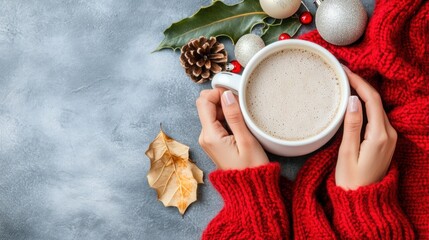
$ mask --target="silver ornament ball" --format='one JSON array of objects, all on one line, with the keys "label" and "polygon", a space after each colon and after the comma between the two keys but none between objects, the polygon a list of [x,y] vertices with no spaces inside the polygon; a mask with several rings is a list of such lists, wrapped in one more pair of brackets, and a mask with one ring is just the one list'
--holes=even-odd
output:
[{"label": "silver ornament ball", "polygon": [[299,8],[301,4],[301,0],[260,0],[260,4],[264,12],[271,17],[274,18],[280,19],[287,18],[293,15]]},{"label": "silver ornament ball", "polygon": [[342,46],[351,44],[361,37],[365,30],[368,17],[364,7],[360,0],[325,0],[323,1],[315,1],[319,6],[316,12],[315,19],[316,28],[323,39],[332,44]]},{"label": "silver ornament ball", "polygon": [[265,44],[261,37],[257,35],[253,34],[246,34],[241,37],[237,42],[234,50],[235,56],[238,62],[244,67],[245,67],[253,56],[260,50],[264,47],[265,47]]}]

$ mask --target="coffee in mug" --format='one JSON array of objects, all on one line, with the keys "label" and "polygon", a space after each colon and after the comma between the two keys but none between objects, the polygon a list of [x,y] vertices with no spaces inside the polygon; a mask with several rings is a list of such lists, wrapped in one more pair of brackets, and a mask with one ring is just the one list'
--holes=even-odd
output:
[{"label": "coffee in mug", "polygon": [[241,112],[248,128],[266,150],[272,153],[283,156],[298,156],[307,154],[316,150],[329,141],[337,131],[342,123],[350,93],[350,89],[347,77],[340,63],[330,52],[321,46],[307,41],[293,39],[273,43],[265,47],[252,57],[246,66],[242,76],[227,72],[222,72],[215,75],[212,81],[212,87],[222,87],[230,89],[238,95]]},{"label": "coffee in mug", "polygon": [[332,67],[328,64],[317,54],[304,49],[285,49],[270,55],[261,61],[254,69],[250,75],[246,88],[246,103],[249,114],[254,123],[264,132],[273,137],[285,140],[292,141],[302,140],[316,135],[324,130],[334,118],[338,109],[341,99],[341,91],[339,79]]}]

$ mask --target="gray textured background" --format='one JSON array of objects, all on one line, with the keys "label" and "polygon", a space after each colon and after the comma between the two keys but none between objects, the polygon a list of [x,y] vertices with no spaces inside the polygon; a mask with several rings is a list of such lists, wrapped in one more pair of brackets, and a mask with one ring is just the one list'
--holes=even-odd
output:
[{"label": "gray textured background", "polygon": [[[194,103],[200,90],[210,86],[193,84],[185,75],[178,61],[179,53],[168,50],[150,54],[164,37],[162,33],[170,24],[194,13],[200,6],[209,4],[210,0],[168,1],[145,0],[127,1],[99,0],[77,1],[28,1],[2,0],[0,4],[0,239],[171,239],[198,239],[206,225],[222,207],[222,201],[207,180],[207,174],[215,168],[197,143],[200,127]],[[190,206],[182,219],[176,208],[165,208],[157,199],[155,191],[149,188],[146,178],[150,162],[143,153],[158,132],[161,121],[166,133],[191,147],[191,156],[205,173],[206,184],[199,187],[198,193],[199,201]],[[294,159],[282,160],[284,174],[292,179],[304,160]],[[368,10],[372,12],[372,1],[365,1]],[[301,29],[299,33],[310,30],[310,26]],[[311,1],[306,1],[314,12]]]}]

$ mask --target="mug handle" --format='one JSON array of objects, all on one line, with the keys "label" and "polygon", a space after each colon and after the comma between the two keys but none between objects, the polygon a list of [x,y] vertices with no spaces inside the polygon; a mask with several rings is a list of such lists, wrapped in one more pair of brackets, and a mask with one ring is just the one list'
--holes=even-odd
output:
[{"label": "mug handle", "polygon": [[241,79],[241,75],[236,74],[228,72],[221,72],[216,74],[213,78],[211,83],[212,87],[212,88],[216,88],[221,87],[226,88],[232,91],[234,94],[238,95],[238,91],[240,86]]}]

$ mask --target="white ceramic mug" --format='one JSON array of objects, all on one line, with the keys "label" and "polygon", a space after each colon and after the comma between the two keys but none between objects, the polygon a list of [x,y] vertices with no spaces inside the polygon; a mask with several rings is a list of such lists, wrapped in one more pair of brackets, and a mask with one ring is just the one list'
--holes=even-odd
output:
[{"label": "white ceramic mug", "polygon": [[[227,72],[222,72],[215,75],[212,81],[212,88],[223,87],[231,90],[236,94],[238,94],[240,106],[243,116],[248,128],[266,150],[272,153],[282,156],[298,156],[310,153],[320,148],[330,140],[338,130],[342,123],[350,94],[350,88],[346,74],[338,60],[327,50],[319,45],[308,41],[292,39],[291,40],[279,41],[271,44],[265,47],[252,57],[245,69],[242,75],[235,74]],[[253,71],[258,64],[267,57],[284,49],[303,49],[321,56],[324,61],[333,68],[340,82],[341,88],[341,98],[339,108],[335,116],[328,126],[317,135],[301,140],[291,141],[280,139],[269,135],[263,131],[254,123],[249,114],[246,104],[246,86]]]}]

